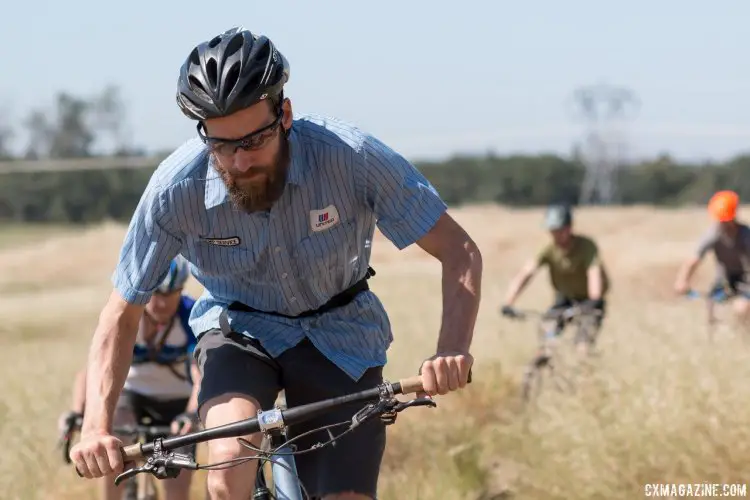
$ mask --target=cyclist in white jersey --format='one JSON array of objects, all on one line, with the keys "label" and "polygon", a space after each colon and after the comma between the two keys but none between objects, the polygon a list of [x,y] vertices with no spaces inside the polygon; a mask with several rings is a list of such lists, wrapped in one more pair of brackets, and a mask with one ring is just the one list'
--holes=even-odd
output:
[{"label": "cyclist in white jersey", "polygon": [[[148,419],[148,425],[161,426],[171,425],[173,433],[183,434],[195,429],[197,425],[197,398],[200,381],[200,374],[192,355],[197,339],[187,322],[195,300],[181,291],[190,274],[188,262],[179,256],[171,262],[167,275],[145,307],[133,352],[133,358],[122,393],[117,404],[113,426],[133,425]],[[74,386],[71,411],[65,413],[59,418],[61,431],[70,423],[83,415],[85,404],[86,382],[86,368],[77,374]],[[184,470],[177,478],[164,481],[166,500],[188,500],[192,472]],[[122,496],[123,486],[115,487],[110,476],[102,481],[102,498],[106,500],[119,500]],[[187,452],[194,453],[194,447]]]}]

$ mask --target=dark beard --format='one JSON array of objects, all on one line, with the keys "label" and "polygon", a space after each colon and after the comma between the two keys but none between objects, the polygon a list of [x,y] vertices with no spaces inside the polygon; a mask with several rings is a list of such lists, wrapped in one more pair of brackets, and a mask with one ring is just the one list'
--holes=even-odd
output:
[{"label": "dark beard", "polygon": [[269,209],[282,196],[285,186],[289,160],[289,151],[287,139],[282,135],[280,149],[271,167],[253,167],[254,170],[263,170],[266,174],[266,181],[261,184],[250,184],[244,187],[240,187],[228,172],[221,167],[217,159],[213,159],[214,167],[220,175],[226,187],[231,200],[235,208],[246,213],[252,213]]}]

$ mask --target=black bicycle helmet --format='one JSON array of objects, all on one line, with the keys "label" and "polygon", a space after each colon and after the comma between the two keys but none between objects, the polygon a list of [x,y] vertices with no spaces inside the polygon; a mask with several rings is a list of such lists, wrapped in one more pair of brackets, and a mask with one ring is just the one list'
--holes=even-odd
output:
[{"label": "black bicycle helmet", "polygon": [[256,35],[237,26],[195,47],[181,67],[176,98],[181,111],[191,119],[202,120],[226,116],[252,105],[267,98],[280,96],[284,85],[288,81],[290,70],[288,62],[267,37]]},{"label": "black bicycle helmet", "polygon": [[545,216],[545,225],[548,230],[557,230],[572,224],[572,211],[568,205],[552,205],[547,208]]}]

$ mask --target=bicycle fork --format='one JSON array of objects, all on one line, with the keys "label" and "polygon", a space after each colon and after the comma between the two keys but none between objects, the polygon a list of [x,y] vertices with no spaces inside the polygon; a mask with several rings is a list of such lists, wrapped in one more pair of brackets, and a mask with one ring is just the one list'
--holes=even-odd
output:
[{"label": "bicycle fork", "polygon": [[291,453],[295,451],[295,444],[286,444],[286,430],[277,429],[266,434],[270,441],[270,448],[277,451],[269,453],[259,461],[258,474],[263,474],[263,464],[265,460],[270,460],[274,494],[272,497],[264,481],[262,487],[256,488],[253,500],[270,500],[271,498],[281,500],[302,500],[302,492],[298,482],[296,465],[294,457]]},{"label": "bicycle fork", "polygon": [[296,445],[290,444],[286,444],[286,432],[272,433],[271,440],[271,444],[274,449],[280,446],[278,455],[274,455],[275,464],[272,461],[272,474],[276,496],[277,500],[297,500],[302,498],[302,493],[298,482],[296,464],[292,453]]}]

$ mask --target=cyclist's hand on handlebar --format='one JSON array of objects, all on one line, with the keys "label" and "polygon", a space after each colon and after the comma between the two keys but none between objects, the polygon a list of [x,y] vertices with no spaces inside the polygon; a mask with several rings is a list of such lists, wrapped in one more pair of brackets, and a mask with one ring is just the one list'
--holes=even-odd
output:
[{"label": "cyclist's hand on handlebar", "polygon": [[501,309],[501,314],[506,317],[513,318],[517,317],[517,314],[513,307],[509,305],[503,305]]},{"label": "cyclist's hand on handlebar", "polygon": [[581,303],[581,308],[583,312],[599,311],[603,309],[604,303],[602,299],[587,299]]},{"label": "cyclist's hand on handlebar", "polygon": [[122,451],[123,444],[121,440],[107,433],[83,432],[79,441],[70,451],[70,458],[80,476],[90,479],[102,477],[114,473],[120,474],[124,467]]},{"label": "cyclist's hand on handlebar", "polygon": [[59,434],[64,434],[74,428],[77,420],[82,417],[81,413],[72,410],[62,413],[59,417],[57,422]]},{"label": "cyclist's hand on handlebar", "polygon": [[177,435],[183,435],[197,431],[199,424],[198,413],[185,412],[177,416],[171,423],[171,433]]},{"label": "cyclist's hand on handlebar", "polygon": [[421,397],[425,395],[433,396],[437,394],[443,395],[461,388],[465,387],[474,360],[472,355],[467,352],[443,352],[435,355],[424,361],[421,367],[420,372],[422,379],[424,392],[417,395]]}]

